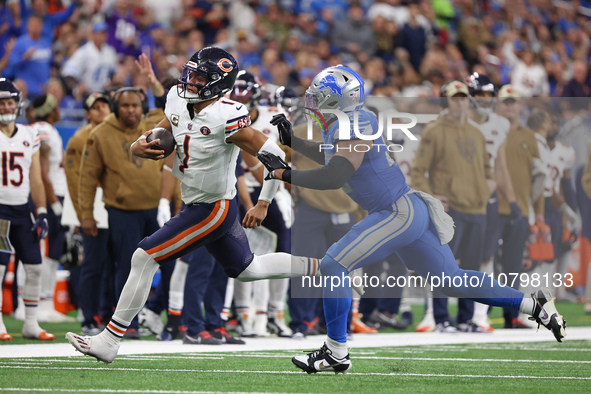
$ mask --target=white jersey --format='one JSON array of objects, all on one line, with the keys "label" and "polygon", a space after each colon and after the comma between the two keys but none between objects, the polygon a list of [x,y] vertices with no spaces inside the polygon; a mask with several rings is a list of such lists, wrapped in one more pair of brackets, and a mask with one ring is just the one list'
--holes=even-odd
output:
[{"label": "white jersey", "polygon": [[411,171],[416,154],[419,144],[420,140],[420,136],[416,136],[417,141],[406,139],[404,141],[403,150],[399,152],[395,152],[393,153],[396,163],[404,175],[407,184],[411,187]]},{"label": "white jersey", "polygon": [[[256,108],[258,111],[258,115],[255,121],[252,122],[252,127],[257,130],[263,133],[267,138],[273,142],[278,143],[279,139],[279,135],[277,127],[270,124],[270,122],[273,116],[279,114],[283,114],[287,117],[290,115],[284,110],[274,106],[259,106]],[[245,172],[245,182],[249,189],[255,187],[261,187],[261,185],[249,170],[247,166],[243,165]]]},{"label": "white jersey", "polygon": [[54,190],[55,195],[62,197],[66,195],[67,184],[65,172],[63,164],[63,141],[57,129],[52,125],[46,122],[38,122],[34,124],[38,131],[41,143],[46,144],[50,147],[49,158],[49,177]]},{"label": "white jersey", "polygon": [[177,146],[177,152],[174,160],[173,173],[181,182],[181,196],[184,203],[211,203],[224,199],[233,199],[236,194],[236,178],[235,173],[237,159],[240,149],[235,145],[225,140],[241,129],[250,125],[250,118],[246,105],[224,98],[218,100],[209,105],[191,118],[186,101],[178,96],[177,90],[173,88],[168,94],[165,113],[172,126],[172,130]]},{"label": "white jersey", "polygon": [[102,91],[110,80],[112,74],[116,72],[119,64],[117,54],[114,48],[107,44],[102,45],[100,51],[92,41],[90,41],[74,52],[71,58],[66,61],[62,71],[62,76],[71,76],[86,85],[90,92],[95,92]]},{"label": "white jersey", "polygon": [[27,204],[30,192],[30,170],[33,154],[39,150],[40,140],[37,129],[29,125],[16,124],[17,130],[12,137],[5,136],[7,135],[0,131],[0,165],[2,168],[1,176],[0,199],[0,204],[14,206]]},{"label": "white jersey", "polygon": [[468,119],[470,123],[479,129],[485,138],[486,144],[486,148],[490,161],[491,171],[494,171],[496,158],[497,158],[499,148],[504,142],[510,130],[510,124],[509,120],[495,113],[491,113],[483,124],[479,124],[471,119]]},{"label": "white jersey", "polygon": [[574,166],[575,160],[575,152],[573,148],[558,141],[555,144],[554,148],[549,151],[549,161],[548,165],[549,169],[549,174],[546,179],[545,183],[544,196],[546,197],[550,197],[555,193],[559,193],[560,189],[560,183],[565,171],[570,169]]},{"label": "white jersey", "polygon": [[[545,190],[548,185],[548,183],[550,178],[549,174],[551,170],[551,152],[546,140],[544,137],[537,133],[535,133],[535,138],[536,138],[541,161],[546,167],[546,176],[544,186]],[[544,195],[547,196],[545,191],[544,191]],[[550,191],[550,196],[552,194]]]}]

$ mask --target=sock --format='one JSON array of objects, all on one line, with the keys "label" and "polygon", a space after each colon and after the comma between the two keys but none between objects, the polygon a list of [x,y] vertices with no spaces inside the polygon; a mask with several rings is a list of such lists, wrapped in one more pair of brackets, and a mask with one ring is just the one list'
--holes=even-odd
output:
[{"label": "sock", "polygon": [[42,261],[43,270],[43,274],[41,280],[41,299],[46,302],[51,306],[51,309],[54,309],[53,298],[55,290],[57,272],[59,264],[57,260],[46,257],[43,257],[43,263]]},{"label": "sock", "polygon": [[184,300],[184,290],[186,277],[188,269],[188,264],[180,260],[177,260],[170,280],[169,303],[168,314],[171,315],[180,316],[182,312]]},{"label": "sock", "polygon": [[225,296],[224,305],[221,314],[221,319],[224,321],[228,321],[231,307],[234,296],[234,279],[232,278],[228,278],[228,279]]},{"label": "sock", "polygon": [[137,248],[132,257],[130,274],[122,291],[120,297],[117,307],[107,328],[112,329],[103,331],[110,333],[114,339],[122,337],[132,320],[138,313],[144,305],[147,299],[150,290],[152,279],[158,268],[158,263],[147,253],[143,249]]},{"label": "sock", "polygon": [[4,277],[7,267],[4,265],[0,265],[0,334],[4,333],[8,333],[3,322],[2,313],[1,313],[3,298],[2,300],[3,292]]},{"label": "sock", "polygon": [[[346,343],[347,337],[347,319],[351,304],[351,285],[350,280],[342,280],[349,278],[347,270],[337,262],[329,256],[325,256],[322,261],[322,270],[325,276],[331,276],[330,280],[324,281],[323,294],[323,299],[324,311],[327,327],[327,334],[329,338],[341,343]],[[337,287],[337,281],[340,282]]]},{"label": "sock", "polygon": [[266,314],[268,306],[269,300],[269,280],[262,280],[253,282],[253,297],[252,295],[253,306],[257,314],[263,313]]},{"label": "sock", "polygon": [[23,325],[33,327],[38,326],[37,319],[37,311],[39,302],[41,287],[41,276],[42,268],[41,264],[24,264],[25,276],[25,282],[23,290],[23,299],[25,306],[25,321]]},{"label": "sock", "polygon": [[520,305],[519,310],[521,312],[531,316],[531,314],[532,316],[534,311],[535,305],[534,299],[529,294],[525,294],[523,298]]},{"label": "sock", "polygon": [[289,286],[289,279],[285,278],[286,279],[275,279],[269,281],[269,308],[282,311],[284,310]]},{"label": "sock", "polygon": [[318,268],[319,268],[318,259],[312,258],[295,256],[285,253],[273,253],[259,256],[255,255],[252,261],[249,265],[237,278],[242,281],[250,281],[262,279],[274,279],[307,276],[316,276],[320,275]]},{"label": "sock", "polygon": [[333,357],[338,358],[336,359],[341,359],[345,358],[348,354],[347,343],[342,343],[334,340],[329,337],[327,337],[326,343],[327,347],[331,350]]}]

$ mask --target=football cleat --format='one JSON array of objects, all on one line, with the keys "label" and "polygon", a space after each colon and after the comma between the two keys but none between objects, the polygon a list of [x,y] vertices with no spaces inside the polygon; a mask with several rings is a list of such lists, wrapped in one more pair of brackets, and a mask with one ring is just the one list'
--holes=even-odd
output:
[{"label": "football cleat", "polygon": [[336,358],[332,356],[332,353],[325,343],[320,349],[303,356],[296,356],[292,358],[292,363],[309,374],[320,372],[332,372],[346,374],[348,370],[350,370],[352,366],[349,355],[341,359]]},{"label": "football cleat", "polygon": [[52,341],[56,339],[55,335],[47,332],[37,325],[35,326],[31,326],[24,324],[22,331],[22,335],[24,339],[34,339],[42,341]]},{"label": "football cleat", "polygon": [[213,337],[208,331],[201,331],[198,335],[194,337],[187,334],[186,333],[183,339],[183,344],[194,344],[215,345],[221,345],[223,340]]},{"label": "football cleat", "polygon": [[94,336],[82,336],[68,331],[66,338],[75,349],[85,355],[91,356],[105,363],[112,363],[116,356],[119,348],[119,342],[113,342],[109,343],[102,335]]},{"label": "football cleat", "polygon": [[422,321],[418,324],[416,328],[416,332],[431,332],[435,331],[436,327],[434,317],[432,313],[426,313]]},{"label": "football cleat", "polygon": [[139,324],[147,328],[156,335],[160,334],[164,329],[164,325],[161,316],[149,309],[145,307],[139,312],[138,319]]},{"label": "football cleat", "polygon": [[10,334],[6,333],[1,333],[0,336],[0,341],[12,341],[13,339],[13,338]]},{"label": "football cleat", "polygon": [[212,331],[211,334],[214,338],[218,339],[224,344],[245,344],[246,342],[238,338],[233,337],[233,336],[226,331],[225,327],[222,326]]},{"label": "football cleat", "polygon": [[491,333],[492,331],[487,330],[487,329],[480,326],[471,321],[469,321],[465,323],[459,323],[458,326],[458,332],[479,333]]},{"label": "football cleat", "polygon": [[552,332],[558,342],[562,342],[566,335],[565,329],[566,327],[566,322],[556,309],[554,302],[554,298],[550,290],[545,289],[541,289],[536,292],[531,294],[535,304],[532,316],[528,319],[535,321],[538,325],[542,325]]},{"label": "football cleat", "polygon": [[456,333],[458,332],[457,328],[453,326],[448,322],[446,321],[447,322],[437,323],[436,328],[436,332],[441,333]]},{"label": "football cleat", "polygon": [[351,331],[354,333],[377,333],[378,331],[376,328],[370,327],[365,324],[361,319],[363,315],[357,312],[352,314],[354,315],[353,316],[351,324]]},{"label": "football cleat", "polygon": [[292,336],[293,334],[292,330],[287,326],[283,317],[282,313],[275,317],[269,317],[267,324],[267,330],[272,333],[276,334],[280,337],[284,337],[288,338]]},{"label": "football cleat", "polygon": [[264,313],[257,313],[255,316],[254,320],[253,331],[256,337],[269,337],[270,335],[267,329],[268,316]]}]

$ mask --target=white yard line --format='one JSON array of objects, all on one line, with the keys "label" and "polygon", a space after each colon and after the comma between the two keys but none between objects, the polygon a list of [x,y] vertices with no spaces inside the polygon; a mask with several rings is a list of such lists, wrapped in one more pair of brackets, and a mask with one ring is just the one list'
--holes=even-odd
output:
[{"label": "white yard line", "polygon": [[[353,372],[346,375],[363,376],[390,376],[394,377],[405,376],[428,377],[448,377],[471,378],[494,378],[517,379],[549,379],[572,380],[591,380],[591,377],[553,376],[490,375],[454,374],[432,374],[410,373],[357,373]],[[65,370],[118,372],[120,371],[157,373],[158,372],[185,373],[195,374],[195,369],[155,369],[133,368],[119,368],[99,367],[95,368],[87,367],[58,367],[5,365],[0,367],[0,369],[6,368],[15,369],[22,369]],[[281,375],[288,374],[295,374],[304,375],[303,371],[276,371],[222,370],[200,370],[199,373],[244,374],[277,374]]]},{"label": "white yard line", "polygon": [[[556,343],[551,333],[544,329],[537,333],[533,330],[512,330],[498,329],[490,334],[475,334],[461,333],[457,334],[423,333],[360,334],[355,334],[353,340],[348,343],[351,348],[416,346],[425,345],[481,344],[490,343],[514,343],[523,344],[529,342],[547,342],[550,346],[547,350],[542,347],[530,350],[551,351],[591,351],[591,349],[560,349],[560,345]],[[314,336],[301,340],[296,340],[280,338],[265,338],[247,339],[247,345],[226,345],[218,346],[196,345],[185,345],[179,340],[169,342],[147,341],[123,341],[118,355],[160,354],[181,353],[232,353],[246,351],[273,351],[277,350],[288,351],[311,350],[321,346],[325,336]],[[0,358],[29,357],[49,357],[82,356],[69,344],[55,344],[42,343],[22,345],[0,345]],[[591,327],[574,327],[567,329],[566,341],[573,340],[591,340]]]}]

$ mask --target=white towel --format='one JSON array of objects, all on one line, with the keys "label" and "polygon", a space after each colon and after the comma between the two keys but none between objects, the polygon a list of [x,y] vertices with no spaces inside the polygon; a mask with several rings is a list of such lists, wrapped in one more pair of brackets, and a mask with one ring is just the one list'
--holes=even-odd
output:
[{"label": "white towel", "polygon": [[429,194],[421,191],[413,190],[410,192],[415,194],[423,200],[427,206],[430,217],[437,231],[438,236],[442,245],[447,244],[453,238],[455,225],[452,217],[445,212],[442,202]]}]

